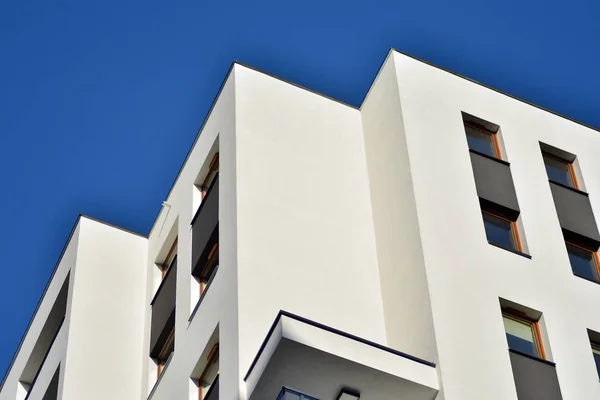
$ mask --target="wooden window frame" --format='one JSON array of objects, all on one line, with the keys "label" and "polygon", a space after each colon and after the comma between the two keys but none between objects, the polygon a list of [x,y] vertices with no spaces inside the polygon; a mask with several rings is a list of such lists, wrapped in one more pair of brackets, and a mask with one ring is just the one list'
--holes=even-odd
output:
[{"label": "wooden window frame", "polygon": [[[590,249],[586,247],[569,240],[565,240],[565,244],[573,246],[591,253],[594,264],[596,275],[596,279],[599,283],[600,281],[600,259],[598,255],[597,251],[590,250]],[[567,248],[567,253],[568,251],[568,246]]]},{"label": "wooden window frame", "polygon": [[510,223],[511,234],[513,238],[515,245],[515,250],[521,253],[523,252],[523,250],[519,233],[517,222],[506,217],[500,213],[494,210],[488,209],[483,209],[482,207],[482,212],[502,220],[506,221]]},{"label": "wooden window frame", "polygon": [[165,258],[165,260],[160,267],[161,273],[161,280],[165,278],[167,272],[173,262],[177,256],[177,251],[178,239],[176,238],[167,255]]},{"label": "wooden window frame", "polygon": [[575,189],[580,190],[578,180],[574,169],[573,162],[567,160],[558,156],[556,156],[547,152],[542,152],[542,156],[548,157],[563,163],[567,165],[569,174],[570,177],[573,185],[572,187]]},{"label": "wooden window frame", "polygon": [[[493,132],[479,125],[472,122],[463,122],[464,126],[472,128],[492,136],[492,144],[494,151],[495,157],[500,160],[503,160],[500,150],[499,142],[497,136],[497,132]],[[468,137],[468,133],[467,134]]]},{"label": "wooden window frame", "polygon": [[157,358],[157,379],[160,377],[164,369],[164,367],[170,355],[165,354],[167,350],[171,345],[174,341],[175,331],[175,327],[173,327],[159,354]]},{"label": "wooden window frame", "polygon": [[[200,291],[200,295],[201,297],[207,285],[203,282],[203,279],[205,272],[209,266],[213,261],[215,254],[218,254],[219,250],[219,244],[217,241],[212,247],[207,258],[206,264],[205,265],[198,276]],[[209,275],[206,280],[207,284],[210,279]]]},{"label": "wooden window frame", "polygon": [[[202,383],[212,364],[214,363],[215,359],[219,357],[219,343],[216,343],[212,348],[207,358],[207,362],[205,367],[202,373],[198,379],[198,399],[203,400]],[[213,382],[211,385],[215,383]]]},{"label": "wooden window frame", "polygon": [[209,169],[200,187],[201,193],[201,197],[203,200],[211,183],[211,178],[213,177],[214,173],[219,167],[219,152],[217,152],[210,161],[209,165]]},{"label": "wooden window frame", "polygon": [[537,356],[542,359],[546,360],[546,356],[542,339],[541,332],[539,325],[539,320],[535,320],[527,316],[522,312],[516,310],[510,309],[502,309],[502,316],[516,321],[525,323],[531,326],[533,331],[534,335],[535,344],[537,352]]}]

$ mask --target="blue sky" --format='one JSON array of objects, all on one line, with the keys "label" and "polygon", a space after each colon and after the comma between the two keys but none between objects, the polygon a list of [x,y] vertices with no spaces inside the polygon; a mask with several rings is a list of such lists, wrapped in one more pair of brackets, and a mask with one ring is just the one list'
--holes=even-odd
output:
[{"label": "blue sky", "polygon": [[547,1],[518,0],[490,1],[473,0],[365,1],[195,1],[31,1],[7,0],[0,2],[0,188],[2,279],[0,283],[0,319],[3,323],[0,344],[0,375],[5,372],[78,214],[85,213],[138,232],[147,233],[231,63],[235,59],[353,105],[359,104],[390,46],[600,129],[600,4],[597,0]]}]

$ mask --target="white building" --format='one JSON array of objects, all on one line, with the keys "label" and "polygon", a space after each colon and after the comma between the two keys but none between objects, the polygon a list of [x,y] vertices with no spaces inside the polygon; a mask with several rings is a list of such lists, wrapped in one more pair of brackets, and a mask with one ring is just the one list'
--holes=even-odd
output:
[{"label": "white building", "polygon": [[243,400],[300,399],[291,388],[311,399],[422,400],[580,400],[600,398],[600,315],[599,232],[593,215],[600,215],[600,132],[391,50],[359,109],[349,106],[236,63],[232,67],[147,238],[83,216],[78,221],[0,389],[0,400],[143,400],[200,399]]}]

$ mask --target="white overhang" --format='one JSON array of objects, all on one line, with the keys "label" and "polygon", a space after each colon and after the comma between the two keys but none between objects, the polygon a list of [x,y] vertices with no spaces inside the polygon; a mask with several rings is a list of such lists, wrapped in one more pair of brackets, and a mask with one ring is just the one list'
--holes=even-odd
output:
[{"label": "white overhang", "polygon": [[344,387],[360,393],[363,398],[419,400],[433,399],[439,390],[438,375],[434,364],[418,358],[287,312],[281,311],[274,322],[247,373],[244,379],[246,383],[246,392],[250,400],[261,399],[275,399],[283,387],[289,387],[320,399],[334,399]]}]

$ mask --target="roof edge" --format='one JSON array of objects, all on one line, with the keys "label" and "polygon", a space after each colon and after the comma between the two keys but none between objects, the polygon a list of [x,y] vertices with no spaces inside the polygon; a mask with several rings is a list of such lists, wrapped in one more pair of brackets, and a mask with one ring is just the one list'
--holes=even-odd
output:
[{"label": "roof edge", "polygon": [[[359,110],[359,107],[354,106],[319,92],[291,81],[247,64],[238,60],[233,60],[217,92],[205,117],[184,160],[181,165],[173,182],[168,191],[164,201],[168,199],[172,192],[174,187],[182,172],[206,124],[209,119],[216,104],[225,85],[228,80],[233,68],[237,65],[270,77],[293,86],[307,91],[353,109]],[[161,212],[162,212],[162,206],[161,206],[147,235],[149,238],[155,227]]]},{"label": "roof edge", "polygon": [[[220,95],[235,65],[238,65],[268,76],[283,82],[333,101],[356,110],[360,111],[373,86],[373,85],[380,73],[383,66],[390,56],[394,52],[453,75],[511,98],[536,108],[600,133],[600,129],[584,123],[520,98],[498,89],[462,75],[441,67],[437,65],[397,49],[390,47],[380,66],[359,106],[354,106],[296,83],[244,63],[238,60],[233,60],[208,111],[180,168],[165,198],[165,201],[169,198],[177,181],[179,178],[200,136],[202,131],[210,117]],[[153,231],[155,227],[163,207],[161,206],[146,237],[149,237]]]},{"label": "roof edge", "polygon": [[157,223],[164,206],[164,204],[171,194],[173,189],[190,157],[193,150],[196,145],[201,134],[212,113],[221,94],[236,64],[242,65],[238,61],[234,60],[230,65],[228,70],[222,81],[222,82],[200,127],[197,132],[195,137],[168,191],[163,203],[158,211],[150,229],[146,237],[150,237]]},{"label": "roof edge", "polygon": [[114,224],[92,216],[86,214],[80,213],[78,218],[83,218],[99,223],[118,230],[143,238],[147,239],[148,237],[149,236],[143,234]]},{"label": "roof edge", "polygon": [[442,67],[407,53],[398,50],[392,47],[389,52],[395,52],[412,59],[450,74],[468,81],[518,101],[538,109],[544,111],[592,130],[596,132],[600,133],[600,128],[595,127],[565,115],[528,101],[516,96],[470,78]]}]

